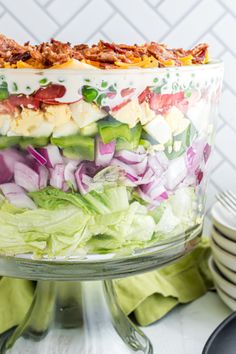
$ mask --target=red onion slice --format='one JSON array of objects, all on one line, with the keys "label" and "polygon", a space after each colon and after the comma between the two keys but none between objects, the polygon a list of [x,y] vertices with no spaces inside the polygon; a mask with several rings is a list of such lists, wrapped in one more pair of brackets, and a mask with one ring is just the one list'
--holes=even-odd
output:
[{"label": "red onion slice", "polygon": [[47,159],[43,156],[31,145],[30,144],[27,148],[27,150],[32,157],[41,165],[42,165],[42,166],[47,164]]},{"label": "red onion slice", "polygon": [[83,182],[83,176],[86,175],[86,168],[85,163],[81,163],[78,168],[76,172],[75,171],[75,176],[77,184],[79,190],[82,195],[86,194],[89,190],[89,186]]},{"label": "red onion slice", "polygon": [[2,192],[6,198],[10,203],[16,207],[20,208],[35,209],[36,209],[36,206],[34,202],[28,197],[23,189],[19,186],[14,183],[6,183],[0,185],[0,188]]},{"label": "red onion slice", "polygon": [[47,147],[39,148],[38,150],[41,156],[46,159],[46,166],[49,168],[54,168],[55,165],[59,164],[63,164],[63,159],[60,153],[60,151],[58,147],[53,145],[48,145]]},{"label": "red onion slice", "polygon": [[1,168],[0,179],[0,184],[8,182],[12,179],[13,175],[13,172],[10,170],[5,162],[4,156],[0,155],[0,164]]},{"label": "red onion slice", "polygon": [[134,168],[132,167],[134,166],[131,166],[121,161],[116,158],[113,158],[111,161],[110,165],[120,167],[122,169],[128,174],[132,176],[137,178],[138,180],[138,177]]},{"label": "red onion slice", "polygon": [[47,187],[49,178],[49,173],[48,169],[44,166],[39,166],[39,172],[38,170],[39,176],[39,188],[42,189]]},{"label": "red onion slice", "polygon": [[55,188],[60,189],[62,189],[65,181],[64,176],[64,172],[65,168],[64,164],[56,164],[53,169],[50,170],[51,174],[50,179],[50,185]]},{"label": "red onion slice", "polygon": [[205,163],[207,163],[208,160],[211,153],[211,146],[207,143],[204,148],[203,152],[204,158]]},{"label": "red onion slice", "polygon": [[8,148],[10,149],[5,149],[1,151],[0,152],[0,157],[1,155],[3,159],[5,164],[9,170],[10,171],[11,171],[13,177],[14,171],[14,167],[16,162],[28,163],[27,162],[27,160],[25,156],[17,150],[16,149]]},{"label": "red onion slice", "polygon": [[108,166],[112,159],[114,155],[115,151],[115,141],[111,141],[110,143],[106,144],[103,143],[100,137],[97,137],[96,140],[96,149],[95,162],[96,166],[104,166],[102,167]]},{"label": "red onion slice", "polygon": [[[70,183],[73,186],[74,190],[77,190],[77,186],[75,177],[75,173],[78,163],[76,162],[70,162],[65,165],[64,175],[65,181]],[[69,188],[68,184],[67,185]]]},{"label": "red onion slice", "polygon": [[122,150],[118,152],[116,152],[115,157],[116,158],[123,162],[129,164],[133,164],[131,165],[142,162],[146,156],[146,153],[139,153],[127,150]]},{"label": "red onion slice", "polygon": [[14,177],[15,183],[19,186],[23,187],[25,189],[30,192],[39,190],[39,175],[32,169],[25,164],[24,164],[20,162],[16,162],[15,164],[14,171]]}]

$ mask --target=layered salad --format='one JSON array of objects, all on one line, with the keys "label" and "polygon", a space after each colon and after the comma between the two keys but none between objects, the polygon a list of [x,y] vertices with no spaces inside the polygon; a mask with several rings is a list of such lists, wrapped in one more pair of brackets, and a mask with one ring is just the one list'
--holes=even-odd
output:
[{"label": "layered salad", "polygon": [[200,225],[202,220],[207,167],[211,150],[215,112],[221,88],[222,67],[209,61],[207,45],[201,44],[190,50],[172,49],[154,42],[142,45],[119,45],[100,41],[97,45],[90,46],[82,44],[74,46],[56,41],[33,46],[28,43],[21,45],[1,35],[0,40],[0,253],[10,255],[30,253],[35,257],[77,256],[82,254],[130,251],[186,234]]}]

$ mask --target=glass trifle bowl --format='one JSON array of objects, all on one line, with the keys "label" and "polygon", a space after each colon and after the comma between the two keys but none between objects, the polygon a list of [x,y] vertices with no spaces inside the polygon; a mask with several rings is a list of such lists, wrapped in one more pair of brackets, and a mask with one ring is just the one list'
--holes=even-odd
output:
[{"label": "glass trifle bowl", "polygon": [[[91,69],[0,69],[0,157],[1,161],[0,188],[1,192],[0,217],[0,259],[1,275],[38,280],[34,301],[24,322],[17,328],[2,336],[2,353],[21,353],[26,347],[29,353],[75,353],[77,349],[69,349],[67,335],[58,334],[62,328],[69,328],[73,338],[78,341],[78,352],[91,353],[97,352],[101,338],[109,335],[117,342],[117,352],[152,353],[151,343],[124,315],[120,309],[112,283],[109,279],[126,276],[153,269],[166,264],[184,255],[195,247],[201,234],[209,163],[215,129],[216,112],[222,83],[223,67],[221,62],[213,61],[204,65],[138,69],[95,70]],[[99,282],[87,283],[88,280],[105,280],[105,302]],[[100,338],[94,333],[101,327],[110,330],[99,333]],[[48,338],[54,342],[54,347],[45,344]],[[100,353],[107,353],[109,349],[100,346]],[[114,328],[108,325],[109,315],[113,320]],[[55,350],[59,338],[63,339]],[[121,337],[127,346],[117,339]]]}]

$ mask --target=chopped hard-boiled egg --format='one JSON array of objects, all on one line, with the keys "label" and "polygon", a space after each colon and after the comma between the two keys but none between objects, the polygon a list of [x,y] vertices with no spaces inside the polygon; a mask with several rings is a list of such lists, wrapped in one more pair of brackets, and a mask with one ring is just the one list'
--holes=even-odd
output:
[{"label": "chopped hard-boiled egg", "polygon": [[78,101],[80,102],[73,103],[69,105],[71,111],[72,117],[79,127],[80,128],[82,128],[106,116],[106,112],[102,111],[96,104],[92,103],[88,103],[83,100]]},{"label": "chopped hard-boiled egg", "polygon": [[46,121],[54,125],[55,127],[56,128],[66,124],[66,123],[70,122],[71,118],[71,112],[69,106],[66,104],[62,104],[58,105],[48,105],[45,109],[44,118],[45,116]]},{"label": "chopped hard-boiled egg", "polygon": [[128,124],[130,128],[133,128],[143,116],[143,113],[138,101],[138,99],[134,99],[126,104],[121,108],[118,111],[112,112],[112,116],[117,120],[123,123]]},{"label": "chopped hard-boiled egg", "polygon": [[154,111],[150,109],[150,107],[148,103],[147,102],[143,102],[140,106],[142,111],[142,116],[141,114],[140,121],[142,125],[143,125],[147,123],[152,120],[155,116],[156,115]]},{"label": "chopped hard-boiled egg", "polygon": [[53,133],[53,137],[57,137],[73,135],[77,133],[78,133],[79,129],[78,125],[71,119],[70,121],[64,124],[54,128]]},{"label": "chopped hard-boiled egg", "polygon": [[8,135],[29,136],[35,137],[38,136],[50,136],[53,130],[54,125],[50,123],[45,121],[44,117],[44,113],[40,111],[35,111],[24,107],[21,113],[18,117],[14,118],[11,119],[10,131],[9,131]]},{"label": "chopped hard-boiled egg", "polygon": [[6,135],[10,128],[11,118],[11,116],[6,114],[2,114],[1,116],[0,114],[0,135]]},{"label": "chopped hard-boiled egg", "polygon": [[203,99],[199,101],[196,104],[189,107],[187,115],[190,120],[198,131],[200,133],[208,133],[209,123],[209,118],[211,109],[211,105],[205,100]]},{"label": "chopped hard-boiled egg", "polygon": [[186,119],[184,115],[177,107],[173,106],[168,112],[165,116],[166,121],[168,124],[170,128],[173,135],[177,135],[183,132],[189,126],[190,122],[188,119]]},{"label": "chopped hard-boiled egg", "polygon": [[171,130],[168,124],[165,119],[162,115],[157,115],[153,120],[148,123],[143,127],[146,132],[157,141],[161,144],[165,144],[166,143],[172,139],[172,135]]},{"label": "chopped hard-boiled egg", "polygon": [[[34,137],[47,137],[51,135],[53,131],[53,124],[49,123],[45,121],[36,128],[31,130],[29,136]],[[26,134],[25,136],[27,136]]]}]

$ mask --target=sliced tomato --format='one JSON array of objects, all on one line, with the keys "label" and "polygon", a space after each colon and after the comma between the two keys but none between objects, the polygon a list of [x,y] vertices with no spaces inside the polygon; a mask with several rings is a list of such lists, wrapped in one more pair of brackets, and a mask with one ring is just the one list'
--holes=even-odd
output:
[{"label": "sliced tomato", "polygon": [[121,103],[117,105],[112,108],[112,112],[115,112],[119,110],[132,100],[129,99],[127,100],[126,100]]},{"label": "sliced tomato", "polygon": [[135,88],[124,88],[126,89],[122,89],[121,92],[121,96],[124,97],[129,95],[133,93],[134,91],[135,93]]},{"label": "sliced tomato", "polygon": [[0,114],[10,114],[10,115],[15,113],[16,109],[15,106],[14,106],[10,103],[8,99],[6,100],[4,100],[0,101]]},{"label": "sliced tomato", "polygon": [[188,102],[185,98],[184,96],[184,92],[177,92],[179,93],[171,94],[163,94],[151,93],[150,98],[150,108],[155,111],[158,112],[163,113],[168,111],[172,106],[176,106],[178,108],[183,112],[187,112],[186,111],[188,107]]},{"label": "sliced tomato", "polygon": [[29,96],[25,95],[21,94],[23,95],[13,95],[9,96],[8,100],[12,106],[17,107],[25,107],[30,108],[36,110],[39,108],[40,102],[41,101],[36,100],[33,96]]},{"label": "sliced tomato", "polygon": [[39,101],[52,104],[54,103],[56,104],[55,100],[64,96],[66,91],[66,90],[65,86],[57,84],[52,84],[48,86],[40,88],[34,95],[35,99],[39,100]]},{"label": "sliced tomato", "polygon": [[141,104],[145,101],[149,102],[151,94],[152,94],[149,88],[147,87],[138,97],[139,103]]}]

